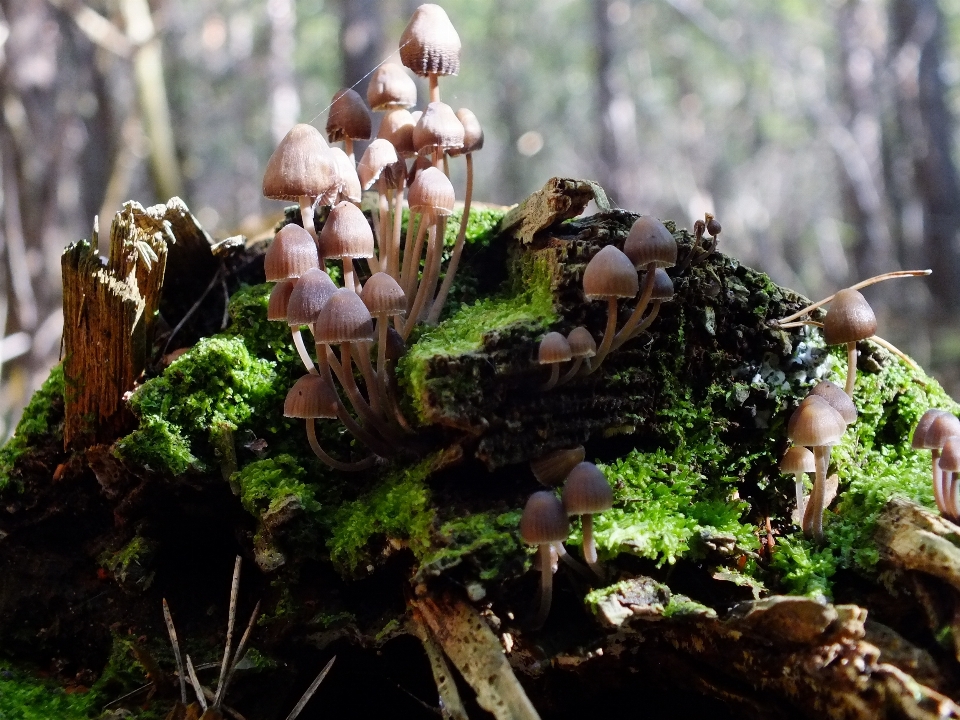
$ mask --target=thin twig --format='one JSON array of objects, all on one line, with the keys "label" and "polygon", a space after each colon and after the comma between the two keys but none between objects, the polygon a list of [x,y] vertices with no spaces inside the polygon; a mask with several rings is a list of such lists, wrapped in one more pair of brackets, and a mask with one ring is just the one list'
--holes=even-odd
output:
[{"label": "thin twig", "polygon": [[296,720],[302,710],[312,697],[330,670],[337,656],[334,656],[326,665],[311,684],[285,720]]},{"label": "thin twig", "polygon": [[247,627],[238,645],[225,680],[223,694],[225,695],[239,664],[242,660],[246,650],[246,646],[254,626],[259,613],[260,602],[258,601],[252,613]]},{"label": "thin twig", "polygon": [[173,649],[176,663],[180,686],[181,694],[181,700],[185,706],[187,703],[184,670],[182,659],[177,636],[171,613],[165,597],[162,601],[164,619],[166,624]]},{"label": "thin twig", "polygon": [[222,663],[213,708],[219,708],[222,703],[225,687],[226,677],[231,664],[231,647],[236,617],[236,609],[238,597],[241,566],[241,556],[236,556],[228,612],[228,623],[227,632]]},{"label": "thin twig", "polygon": [[196,671],[192,663],[190,656],[186,655],[187,668],[190,680],[202,709],[205,711],[208,707],[203,688],[197,677]]}]

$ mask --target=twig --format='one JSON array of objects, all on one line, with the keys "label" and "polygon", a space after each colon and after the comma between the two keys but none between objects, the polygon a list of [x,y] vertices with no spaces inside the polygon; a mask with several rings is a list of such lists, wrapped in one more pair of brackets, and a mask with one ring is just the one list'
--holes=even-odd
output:
[{"label": "twig", "polygon": [[226,685],[225,681],[231,664],[231,647],[236,617],[236,609],[238,597],[241,566],[241,556],[236,556],[228,613],[228,623],[227,632],[222,663],[213,708],[219,708],[222,702]]},{"label": "twig", "polygon": [[285,720],[296,720],[302,710],[312,697],[330,670],[337,656],[334,656],[321,671],[305,692],[301,698],[291,711]]},{"label": "twig", "polygon": [[208,708],[203,688],[197,677],[196,671],[188,654],[186,658],[188,674],[196,695],[201,706],[204,711]]},{"label": "twig", "polygon": [[162,602],[164,618],[173,649],[178,672],[181,694],[181,700],[185,706],[187,703],[184,669],[177,636],[171,613],[165,597]]}]

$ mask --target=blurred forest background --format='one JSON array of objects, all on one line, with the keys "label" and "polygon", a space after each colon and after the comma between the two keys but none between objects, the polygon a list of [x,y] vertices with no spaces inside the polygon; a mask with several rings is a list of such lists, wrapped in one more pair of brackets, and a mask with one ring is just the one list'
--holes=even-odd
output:
[{"label": "blurred forest background", "polygon": [[[484,126],[487,146],[477,156],[477,198],[493,203],[514,204],[555,174],[597,179],[618,206],[690,225],[707,210],[722,222],[721,250],[769,273],[776,281],[816,299],[868,275],[899,268],[933,267],[932,278],[885,283],[865,292],[877,306],[882,335],[915,357],[956,395],[960,394],[960,125],[960,0],[447,0],[443,3],[465,46],[461,75],[442,83],[445,102],[474,110]],[[323,127],[331,95],[346,84],[365,94],[365,75],[391,54],[417,1],[396,0],[0,0],[0,364],[0,440],[12,431],[21,407],[58,358],[62,326],[59,254],[69,242],[90,237],[97,214],[105,234],[112,216],[128,198],[149,205],[179,194],[214,237],[263,234],[278,219],[282,204],[261,199],[262,170],[275,144],[296,121]]]}]

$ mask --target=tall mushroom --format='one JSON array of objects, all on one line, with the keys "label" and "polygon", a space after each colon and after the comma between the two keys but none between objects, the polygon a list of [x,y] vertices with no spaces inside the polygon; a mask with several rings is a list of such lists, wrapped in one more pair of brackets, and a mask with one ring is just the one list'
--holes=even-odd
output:
[{"label": "tall mushroom", "polygon": [[424,4],[417,8],[400,38],[400,55],[402,63],[416,74],[429,79],[430,102],[440,101],[438,76],[455,75],[459,74],[461,45],[460,38],[445,11],[437,4]]},{"label": "tall mushroom", "polygon": [[627,256],[613,245],[606,245],[588,263],[583,275],[583,289],[585,297],[589,300],[605,299],[608,305],[606,327],[592,366],[591,373],[597,369],[611,348],[616,333],[617,313],[617,300],[621,298],[634,298],[639,290],[639,282],[635,268]]},{"label": "tall mushroom", "polygon": [[595,464],[588,462],[581,462],[572,469],[566,479],[562,494],[562,503],[568,515],[581,515],[584,560],[598,578],[603,578],[603,571],[597,560],[596,546],[593,535],[593,515],[611,509],[613,505],[613,497],[612,490],[605,475]]},{"label": "tall mushroom", "polygon": [[370,112],[358,93],[351,88],[339,90],[334,96],[329,110],[326,128],[329,142],[344,141],[344,151],[350,160],[354,162],[354,150],[353,145],[355,140],[369,140],[372,133],[372,121]]},{"label": "tall mushroom", "polygon": [[310,374],[316,372],[312,359],[307,351],[302,338],[300,327],[304,325],[312,326],[324,305],[337,288],[326,272],[318,268],[313,268],[305,273],[298,279],[288,301],[286,321],[290,327],[295,346],[302,361]]},{"label": "tall mushroom", "polygon": [[345,288],[355,291],[358,284],[355,278],[353,260],[357,258],[370,258],[374,253],[374,241],[372,231],[366,218],[358,207],[346,200],[335,205],[330,212],[320,234],[320,254],[325,258],[341,259],[343,264],[343,282]]},{"label": "tall mushroom", "polygon": [[568,334],[567,339],[570,346],[573,362],[565,374],[559,378],[558,384],[563,384],[570,381],[579,373],[586,362],[587,372],[589,372],[590,364],[590,359],[596,355],[597,348],[595,340],[587,329],[582,326],[574,327]]},{"label": "tall mushroom", "polygon": [[376,69],[371,77],[367,87],[367,102],[373,112],[387,112],[399,109],[408,109],[417,103],[417,90],[416,85],[401,65],[385,62]]},{"label": "tall mushroom", "polygon": [[544,623],[549,613],[552,600],[552,578],[553,572],[550,548],[555,543],[561,543],[569,536],[569,520],[562,504],[553,491],[537,491],[529,497],[522,513],[519,529],[521,538],[525,543],[538,546],[539,563],[541,572],[539,609],[531,623],[532,629],[539,629]]},{"label": "tall mushroom", "polygon": [[823,331],[824,341],[829,345],[846,344],[848,359],[848,371],[845,386],[845,393],[852,397],[855,385],[857,361],[856,342],[875,335],[877,328],[877,319],[870,305],[859,291],[849,288],[837,292],[829,308],[823,323]]}]

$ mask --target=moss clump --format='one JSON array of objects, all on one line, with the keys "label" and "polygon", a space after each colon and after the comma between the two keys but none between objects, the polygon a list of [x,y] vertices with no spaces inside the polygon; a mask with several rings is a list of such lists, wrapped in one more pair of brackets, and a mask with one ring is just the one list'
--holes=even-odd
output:
[{"label": "moss clump", "polygon": [[473,577],[486,582],[502,579],[507,574],[510,563],[520,570],[517,560],[524,557],[523,545],[519,538],[520,509],[505,513],[485,512],[451,520],[442,524],[438,532],[438,540],[443,546],[424,556],[417,574],[418,581],[439,575],[455,567],[468,563],[471,567]]},{"label": "moss clump", "polygon": [[98,697],[88,692],[69,692],[53,681],[40,679],[12,666],[0,663],[0,718],[14,720],[89,720],[97,706]]},{"label": "moss clump", "polygon": [[155,415],[149,415],[142,418],[138,429],[118,441],[113,448],[117,457],[140,466],[148,470],[179,475],[190,469],[202,470],[205,466],[191,452],[189,441],[183,435],[179,427]]},{"label": "moss clump", "polygon": [[301,508],[309,513],[317,512],[321,507],[314,496],[314,488],[302,481],[307,472],[292,455],[282,454],[275,457],[249,463],[240,471],[232,476],[231,481],[236,483],[240,490],[241,502],[246,510],[256,516],[277,508],[288,497],[295,497]]},{"label": "moss clump", "polygon": [[0,491],[4,490],[10,483],[13,477],[15,462],[39,439],[49,436],[54,441],[62,441],[62,427],[60,423],[53,424],[55,416],[54,405],[62,402],[64,387],[63,365],[57,365],[33,396],[23,412],[14,434],[0,450]]},{"label": "moss clump", "polygon": [[783,538],[778,542],[772,561],[772,567],[780,573],[780,582],[789,594],[805,595],[819,599],[827,597],[830,591],[831,579],[837,568],[837,559],[832,548],[818,548],[815,543],[799,535]]},{"label": "moss clump", "polygon": [[401,543],[410,549],[418,559],[424,557],[431,547],[431,537],[435,514],[426,480],[436,465],[437,458],[433,456],[404,471],[395,471],[369,491],[357,499],[343,504],[335,512],[330,529],[331,536],[327,543],[331,559],[340,570],[348,574],[354,573],[362,566],[371,562],[370,544],[375,537],[383,535],[390,541]]}]

